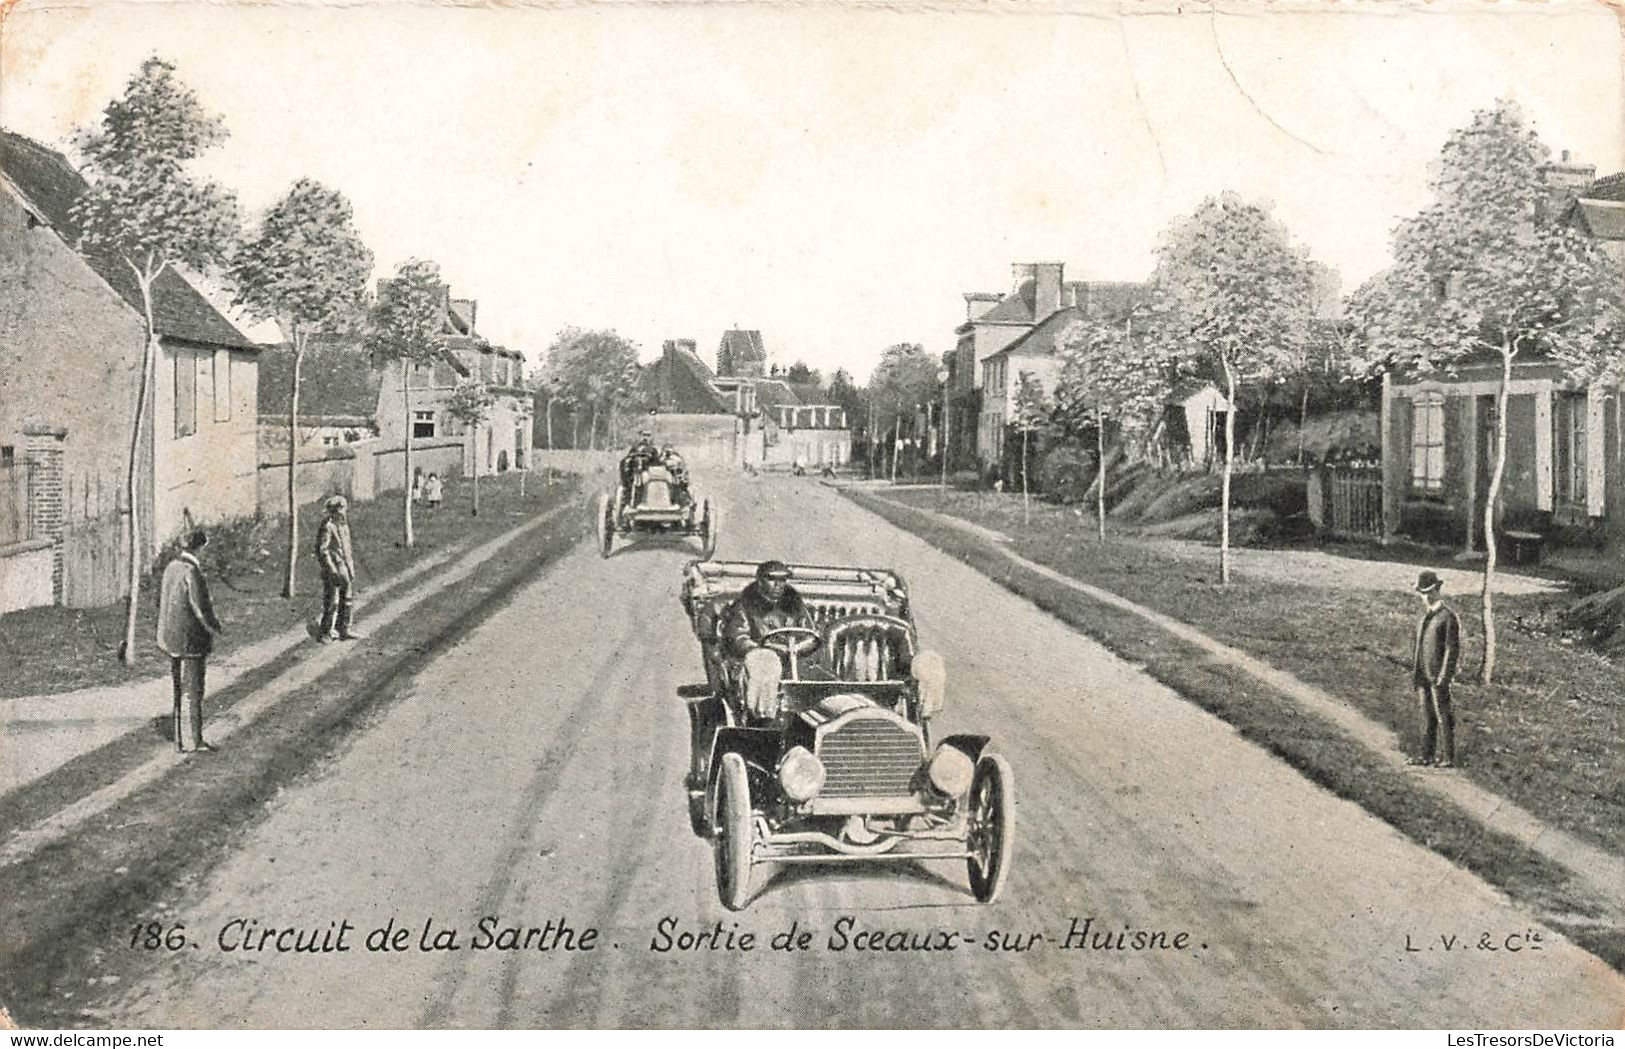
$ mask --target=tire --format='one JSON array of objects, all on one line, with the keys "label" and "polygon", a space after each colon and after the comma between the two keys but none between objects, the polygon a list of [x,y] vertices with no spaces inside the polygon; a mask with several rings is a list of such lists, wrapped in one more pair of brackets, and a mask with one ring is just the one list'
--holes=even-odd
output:
[{"label": "tire", "polygon": [[700,532],[702,557],[706,560],[710,560],[713,556],[717,547],[719,521],[720,513],[707,497],[702,503]]},{"label": "tire", "polygon": [[599,551],[602,558],[608,558],[613,547],[614,537],[614,526],[612,505],[609,494],[601,494],[598,500],[596,518],[596,527]]},{"label": "tire", "polygon": [[991,903],[998,897],[1008,876],[1014,839],[1013,776],[1007,762],[998,754],[984,753],[978,762],[967,799],[967,846],[972,855],[967,861],[970,889],[979,903]]},{"label": "tire", "polygon": [[743,758],[738,753],[727,753],[722,758],[716,784],[716,798],[714,851],[719,898],[727,909],[735,911],[743,909],[748,899],[752,860],[753,828],[747,771]]}]

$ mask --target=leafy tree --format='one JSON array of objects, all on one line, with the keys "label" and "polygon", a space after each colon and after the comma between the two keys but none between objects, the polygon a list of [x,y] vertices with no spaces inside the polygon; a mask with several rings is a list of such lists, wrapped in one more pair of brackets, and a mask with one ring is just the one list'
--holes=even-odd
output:
[{"label": "leafy tree", "polygon": [[899,343],[885,349],[867,386],[872,434],[879,434],[890,428],[893,432],[891,473],[895,481],[897,461],[896,449],[901,440],[902,423],[906,416],[910,423],[911,435],[915,409],[933,400],[937,382],[938,363],[919,344]]},{"label": "leafy tree", "polygon": [[1449,371],[1468,358],[1483,357],[1499,362],[1495,452],[1482,519],[1486,556],[1481,598],[1485,637],[1483,681],[1492,681],[1497,657],[1492,587],[1497,563],[1496,521],[1506,462],[1508,398],[1514,363],[1521,355],[1543,353],[1578,377],[1618,370],[1622,277],[1590,237],[1546,213],[1547,189],[1539,169],[1550,153],[1514,103],[1505,100],[1475,113],[1469,123],[1447,137],[1432,184],[1433,202],[1418,214],[1397,224],[1393,234],[1393,266],[1358,295],[1357,323],[1375,363],[1418,373]]},{"label": "leafy tree", "polygon": [[1021,475],[1024,525],[1030,523],[1030,490],[1029,479],[1030,439],[1033,432],[1042,430],[1050,420],[1050,406],[1042,384],[1032,372],[1021,371],[1018,376],[1018,382],[1015,390],[1013,420],[1021,435],[1022,446],[1021,457]]},{"label": "leafy tree", "polygon": [[348,328],[362,308],[374,258],[354,228],[352,207],[344,195],[310,179],[300,179],[262,218],[258,229],[237,251],[231,267],[237,291],[235,302],[256,319],[274,319],[293,356],[288,419],[289,449],[288,484],[288,554],[283,589],[284,597],[295,596],[299,543],[298,501],[296,494],[301,370],[312,333]]},{"label": "leafy tree", "polygon": [[[590,408],[589,444],[597,448],[598,418],[630,403],[634,395],[638,376],[637,349],[633,343],[612,330],[585,330],[568,327],[561,331],[549,349],[544,369],[548,378],[555,379],[561,400],[575,408]],[[572,446],[579,444],[573,437]]]},{"label": "leafy tree", "polygon": [[485,382],[471,381],[459,382],[445,406],[448,413],[470,431],[472,437],[473,457],[472,487],[473,491],[472,515],[478,516],[479,510],[479,428],[488,421],[495,403],[495,397]]},{"label": "leafy tree", "polygon": [[121,657],[126,664],[135,662],[135,630],[142,562],[138,468],[143,437],[151,410],[149,395],[160,347],[154,312],[154,285],[166,270],[208,271],[219,266],[230,252],[240,222],[235,196],[214,182],[191,175],[186,166],[228,137],[222,119],[204,109],[195,93],[176,78],[173,64],[154,56],[145,60],[120,97],[108,103],[98,127],[78,130],[75,137],[89,186],[71,208],[81,247],[121,262],[132,274],[141,293],[145,334],[127,464],[126,495],[129,505],[129,594]]},{"label": "leafy tree", "polygon": [[1229,510],[1235,447],[1235,414],[1238,387],[1244,382],[1267,382],[1290,368],[1295,348],[1307,337],[1312,307],[1312,278],[1306,257],[1290,243],[1285,229],[1271,218],[1266,207],[1228,193],[1204,201],[1192,215],[1176,223],[1162,238],[1153,277],[1158,317],[1154,330],[1162,351],[1191,374],[1200,374],[1223,383],[1228,399],[1221,495],[1220,581],[1228,585],[1230,573]]},{"label": "leafy tree", "polygon": [[823,381],[821,373],[817,370],[812,368],[803,361],[797,360],[789,366],[785,374],[785,379],[789,382],[797,384],[805,384],[822,387]]},{"label": "leafy tree", "polygon": [[373,308],[367,342],[369,348],[378,359],[397,361],[400,368],[404,426],[403,489],[402,499],[404,545],[409,548],[415,545],[411,509],[412,439],[411,377],[415,366],[432,364],[446,355],[449,333],[444,304],[444,287],[438,265],[432,261],[409,259],[397,268],[394,278],[384,284]]},{"label": "leafy tree", "polygon": [[1075,431],[1090,425],[1094,429],[1096,448],[1097,527],[1099,542],[1105,542],[1106,434],[1114,426],[1122,435],[1151,432],[1171,392],[1165,370],[1153,355],[1146,335],[1150,317],[1148,308],[1138,305],[1117,311],[1089,315],[1062,332],[1062,370],[1055,394],[1055,417]]}]

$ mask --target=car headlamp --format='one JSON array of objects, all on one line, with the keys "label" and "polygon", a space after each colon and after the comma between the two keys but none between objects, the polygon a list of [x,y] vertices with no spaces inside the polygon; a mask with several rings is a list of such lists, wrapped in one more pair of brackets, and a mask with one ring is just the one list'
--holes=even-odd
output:
[{"label": "car headlamp", "polygon": [[960,797],[970,788],[974,772],[974,764],[964,752],[954,746],[945,745],[938,747],[929,764],[928,773],[931,784],[935,790],[948,797]]},{"label": "car headlamp", "polygon": [[914,656],[910,664],[910,674],[917,683],[920,717],[927,720],[944,710],[946,699],[946,670],[945,661],[939,652],[921,651]]},{"label": "car headlamp", "polygon": [[805,747],[795,746],[786,751],[779,762],[777,777],[783,793],[792,801],[803,802],[815,797],[823,787],[826,773],[823,763]]}]

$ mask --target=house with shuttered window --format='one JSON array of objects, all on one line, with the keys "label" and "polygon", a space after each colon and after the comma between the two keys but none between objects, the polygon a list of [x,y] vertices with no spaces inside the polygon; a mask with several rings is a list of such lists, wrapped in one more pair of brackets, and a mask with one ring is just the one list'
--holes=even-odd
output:
[{"label": "house with shuttered window", "polygon": [[[1625,544],[1625,389],[1615,384],[1580,385],[1537,353],[1515,360],[1507,407],[1507,453],[1498,514],[1499,529],[1532,532],[1563,545]],[[1382,407],[1384,507],[1387,531],[1449,543],[1465,549],[1483,549],[1482,517],[1495,457],[1500,358],[1488,356],[1463,362],[1451,373],[1416,374],[1392,373],[1385,377]],[[1574,162],[1566,154],[1543,169],[1551,193],[1550,212],[1595,236],[1617,264],[1625,262],[1625,173],[1595,180],[1595,167]]]}]

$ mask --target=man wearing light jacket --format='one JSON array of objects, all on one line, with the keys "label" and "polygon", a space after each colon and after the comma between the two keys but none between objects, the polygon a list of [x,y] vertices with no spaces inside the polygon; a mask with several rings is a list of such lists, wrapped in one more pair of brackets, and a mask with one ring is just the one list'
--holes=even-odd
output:
[{"label": "man wearing light jacket", "polygon": [[355,578],[355,564],[347,515],[347,502],[344,497],[335,495],[324,503],[326,515],[317,536],[316,553],[322,576],[324,589],[322,617],[316,640],[325,643],[336,635],[339,640],[351,640],[357,637],[350,629]]}]

